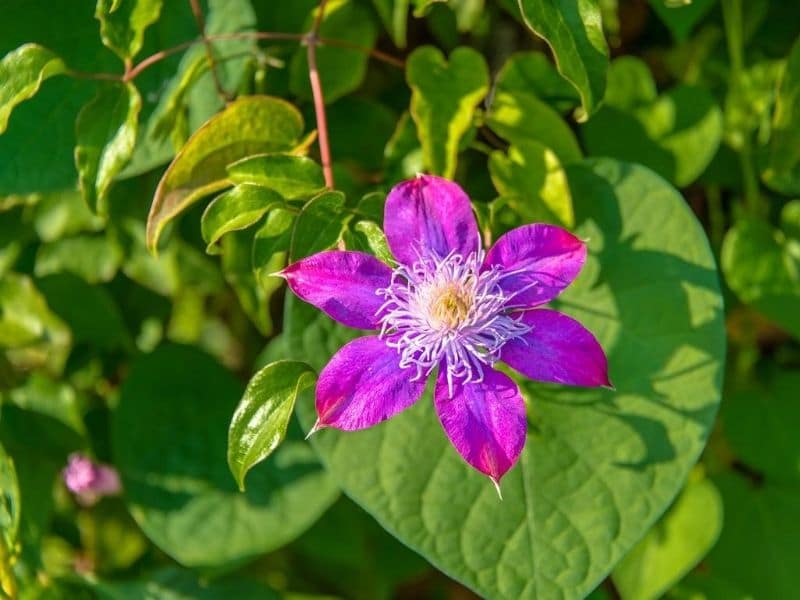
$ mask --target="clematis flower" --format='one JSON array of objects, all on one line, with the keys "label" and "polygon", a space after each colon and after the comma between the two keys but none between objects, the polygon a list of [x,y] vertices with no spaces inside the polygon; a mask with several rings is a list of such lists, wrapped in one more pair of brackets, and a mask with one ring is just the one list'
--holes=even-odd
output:
[{"label": "clematis flower", "polygon": [[326,426],[347,431],[364,429],[386,420],[415,403],[422,396],[428,376],[437,371],[433,402],[442,426],[455,448],[467,463],[490,478],[500,492],[499,480],[518,460],[527,436],[526,406],[517,386],[509,376],[493,368],[499,360],[533,380],[581,386],[610,386],[605,353],[593,335],[572,317],[540,307],[558,296],[577,276],[586,258],[586,244],[564,229],[547,224],[529,224],[506,233],[486,252],[482,251],[478,227],[467,194],[456,184],[436,176],[421,176],[394,186],[386,200],[384,224],[388,245],[398,263],[393,269],[369,254],[350,251],[324,251],[291,264],[280,273],[296,295],[346,326],[375,331],[374,335],[358,338],[341,348],[320,373],[316,391],[317,420],[310,434]]},{"label": "clematis flower", "polygon": [[89,506],[95,503],[104,496],[115,495],[121,493],[121,485],[119,476],[116,470],[110,466],[96,463],[86,456],[79,453],[74,453],[69,456],[67,465],[63,470],[62,474],[65,485],[76,497],[81,504]]}]

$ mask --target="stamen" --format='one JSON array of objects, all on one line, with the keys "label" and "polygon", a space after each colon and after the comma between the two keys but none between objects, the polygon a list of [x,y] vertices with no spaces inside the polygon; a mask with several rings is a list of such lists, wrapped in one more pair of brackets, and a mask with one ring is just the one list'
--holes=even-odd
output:
[{"label": "stamen", "polygon": [[499,358],[501,348],[507,341],[525,335],[531,328],[520,321],[520,313],[513,313],[508,305],[511,295],[504,292],[498,283],[509,274],[497,266],[481,271],[483,253],[479,251],[465,257],[453,252],[442,258],[435,256],[422,256],[410,267],[402,265],[394,269],[389,286],[376,291],[386,299],[376,313],[381,323],[380,336],[389,347],[398,349],[401,368],[415,368],[414,380],[428,376],[438,365],[445,370],[450,396],[457,379],[467,383],[483,381],[484,367],[493,365]]}]

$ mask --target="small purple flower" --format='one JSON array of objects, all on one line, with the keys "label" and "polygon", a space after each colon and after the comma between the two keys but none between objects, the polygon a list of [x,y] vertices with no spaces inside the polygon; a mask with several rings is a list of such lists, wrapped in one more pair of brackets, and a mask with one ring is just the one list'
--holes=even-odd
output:
[{"label": "small purple flower", "polygon": [[113,467],[96,463],[86,456],[79,453],[74,453],[69,456],[67,464],[62,473],[64,482],[67,487],[77,498],[81,504],[92,505],[104,496],[120,494],[121,490],[121,485],[118,473]]},{"label": "small purple flower", "polygon": [[560,313],[539,307],[559,295],[577,276],[586,258],[586,244],[562,228],[544,224],[525,225],[504,234],[486,254],[482,249],[477,225],[468,197],[457,184],[435,176],[421,176],[395,186],[386,199],[384,226],[388,244],[399,265],[393,269],[368,254],[348,251],[327,251],[299,260],[281,273],[294,293],[346,326],[377,331],[377,335],[358,338],[340,349],[321,372],[316,391],[317,421],[311,433],[326,426],[350,431],[370,427],[391,417],[413,404],[423,394],[427,377],[438,369],[433,402],[447,436],[467,463],[491,478],[499,490],[499,479],[516,463],[525,443],[527,426],[525,404],[513,379],[492,367],[499,360],[534,380],[582,386],[610,386],[606,357],[596,338],[577,321]]}]

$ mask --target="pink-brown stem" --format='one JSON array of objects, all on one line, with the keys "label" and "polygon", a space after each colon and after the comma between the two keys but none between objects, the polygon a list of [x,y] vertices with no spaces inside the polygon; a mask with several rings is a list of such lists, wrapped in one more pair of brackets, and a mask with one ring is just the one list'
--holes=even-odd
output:
[{"label": "pink-brown stem", "polygon": [[317,10],[317,14],[311,29],[305,37],[309,70],[309,76],[314,104],[317,127],[321,162],[326,185],[329,188],[335,188],[329,142],[324,97],[316,59],[316,48],[319,41],[318,34],[322,21],[327,0],[321,0]]}]

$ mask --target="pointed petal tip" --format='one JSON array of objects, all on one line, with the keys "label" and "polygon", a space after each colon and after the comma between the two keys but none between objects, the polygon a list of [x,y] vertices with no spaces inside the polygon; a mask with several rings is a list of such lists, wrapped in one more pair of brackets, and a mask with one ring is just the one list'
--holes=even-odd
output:
[{"label": "pointed petal tip", "polygon": [[307,440],[313,435],[320,430],[326,427],[325,425],[321,423],[319,419],[317,419],[314,424],[305,437],[305,440]]},{"label": "pointed petal tip", "polygon": [[493,484],[498,495],[500,501],[504,500],[503,499],[499,478],[493,477],[495,476],[490,476],[490,479]]}]

